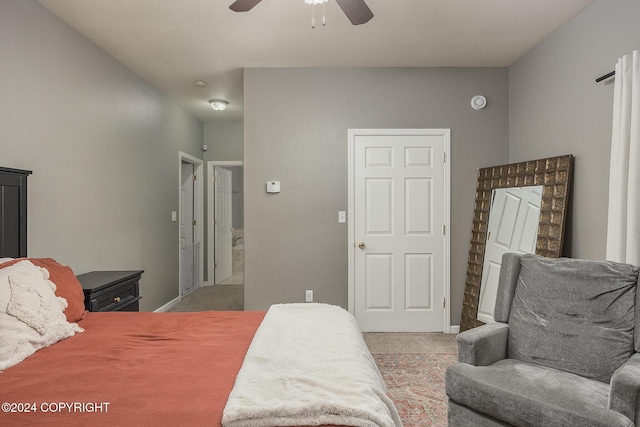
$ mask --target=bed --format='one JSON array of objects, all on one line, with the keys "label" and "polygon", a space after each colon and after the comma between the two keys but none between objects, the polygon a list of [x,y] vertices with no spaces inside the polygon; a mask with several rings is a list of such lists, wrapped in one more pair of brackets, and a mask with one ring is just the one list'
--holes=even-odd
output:
[{"label": "bed", "polygon": [[[309,425],[400,426],[401,422],[353,317],[341,308],[324,304],[280,304],[259,312],[204,312],[184,313],[84,312],[82,291],[71,269],[51,259],[29,258],[0,263],[0,404],[0,425],[149,425],[223,425],[231,427],[286,425]],[[6,368],[8,335],[15,324],[32,334],[36,341],[53,329],[69,328],[67,336],[36,349],[21,361]],[[52,288],[52,305],[61,304],[56,318],[51,315],[43,327],[32,318],[43,309],[10,308],[17,298],[27,305],[34,294],[45,292],[37,286]],[[33,332],[39,327],[44,328],[42,333]]]}]

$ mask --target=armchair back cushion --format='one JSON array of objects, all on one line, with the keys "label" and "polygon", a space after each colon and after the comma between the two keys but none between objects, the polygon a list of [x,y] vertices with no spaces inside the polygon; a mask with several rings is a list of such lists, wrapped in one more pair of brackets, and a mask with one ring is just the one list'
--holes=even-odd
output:
[{"label": "armchair back cushion", "polygon": [[555,259],[544,258],[536,255],[523,255],[520,259],[520,270],[509,317],[508,357],[558,369],[603,382],[608,383],[614,371],[631,357],[634,350],[635,301],[639,267],[611,262],[589,261],[565,258]]}]

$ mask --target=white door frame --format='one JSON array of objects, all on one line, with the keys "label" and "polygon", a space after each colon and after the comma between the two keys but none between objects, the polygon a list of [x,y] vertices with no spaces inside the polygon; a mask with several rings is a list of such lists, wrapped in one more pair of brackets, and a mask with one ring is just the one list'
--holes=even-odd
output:
[{"label": "white door frame", "polygon": [[[182,185],[181,174],[183,161],[194,165],[194,174],[196,177],[194,192],[194,214],[196,222],[195,231],[195,236],[198,241],[203,242],[203,205],[202,201],[203,193],[203,181],[202,177],[203,171],[203,160],[199,159],[195,157],[180,151],[178,162],[178,182],[179,206],[181,206],[181,195]],[[179,271],[179,288],[178,290],[180,299],[183,295],[182,270],[181,244],[180,232],[178,232],[178,249]],[[200,250],[199,257],[199,282],[196,286],[196,288],[202,285],[203,271],[203,250]],[[180,209],[178,209],[178,224],[182,223],[180,216]]]},{"label": "white door frame", "polygon": [[214,266],[215,258],[215,230],[213,225],[214,221],[215,184],[214,181],[215,173],[214,169],[216,166],[225,167],[244,166],[244,161],[207,161],[207,225],[208,223],[207,232],[208,239],[207,246],[207,269],[208,273],[207,280],[207,285],[215,285],[215,270]]},{"label": "white door frame", "polygon": [[449,333],[451,329],[450,318],[450,211],[450,129],[348,129],[348,136],[348,243],[348,311],[355,316],[355,270],[354,265],[356,244],[355,239],[355,221],[354,217],[355,207],[355,178],[354,157],[355,153],[354,144],[357,136],[378,135],[434,135],[443,136],[444,140],[444,228],[444,252],[443,257],[444,281],[443,286],[446,306],[444,312],[444,332]]}]

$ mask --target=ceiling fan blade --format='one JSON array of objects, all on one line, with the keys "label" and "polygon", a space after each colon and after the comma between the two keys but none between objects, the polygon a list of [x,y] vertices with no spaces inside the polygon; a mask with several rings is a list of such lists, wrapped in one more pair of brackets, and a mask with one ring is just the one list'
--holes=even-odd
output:
[{"label": "ceiling fan blade", "polygon": [[250,10],[260,2],[262,0],[237,0],[228,7],[233,11],[238,12],[245,12]]},{"label": "ceiling fan blade", "polygon": [[358,25],[363,24],[367,22],[374,16],[372,12],[367,5],[364,0],[336,0],[336,2],[340,7],[353,25]]}]

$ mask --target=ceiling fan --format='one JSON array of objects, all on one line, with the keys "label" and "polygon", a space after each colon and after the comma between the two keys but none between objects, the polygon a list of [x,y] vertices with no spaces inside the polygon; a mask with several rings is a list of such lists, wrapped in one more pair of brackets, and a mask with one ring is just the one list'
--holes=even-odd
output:
[{"label": "ceiling fan", "polygon": [[[367,5],[364,0],[335,0],[350,21],[354,25],[359,25],[368,22],[373,16],[373,14]],[[229,7],[232,11],[239,12],[245,12],[250,10],[262,0],[236,0]]]}]

